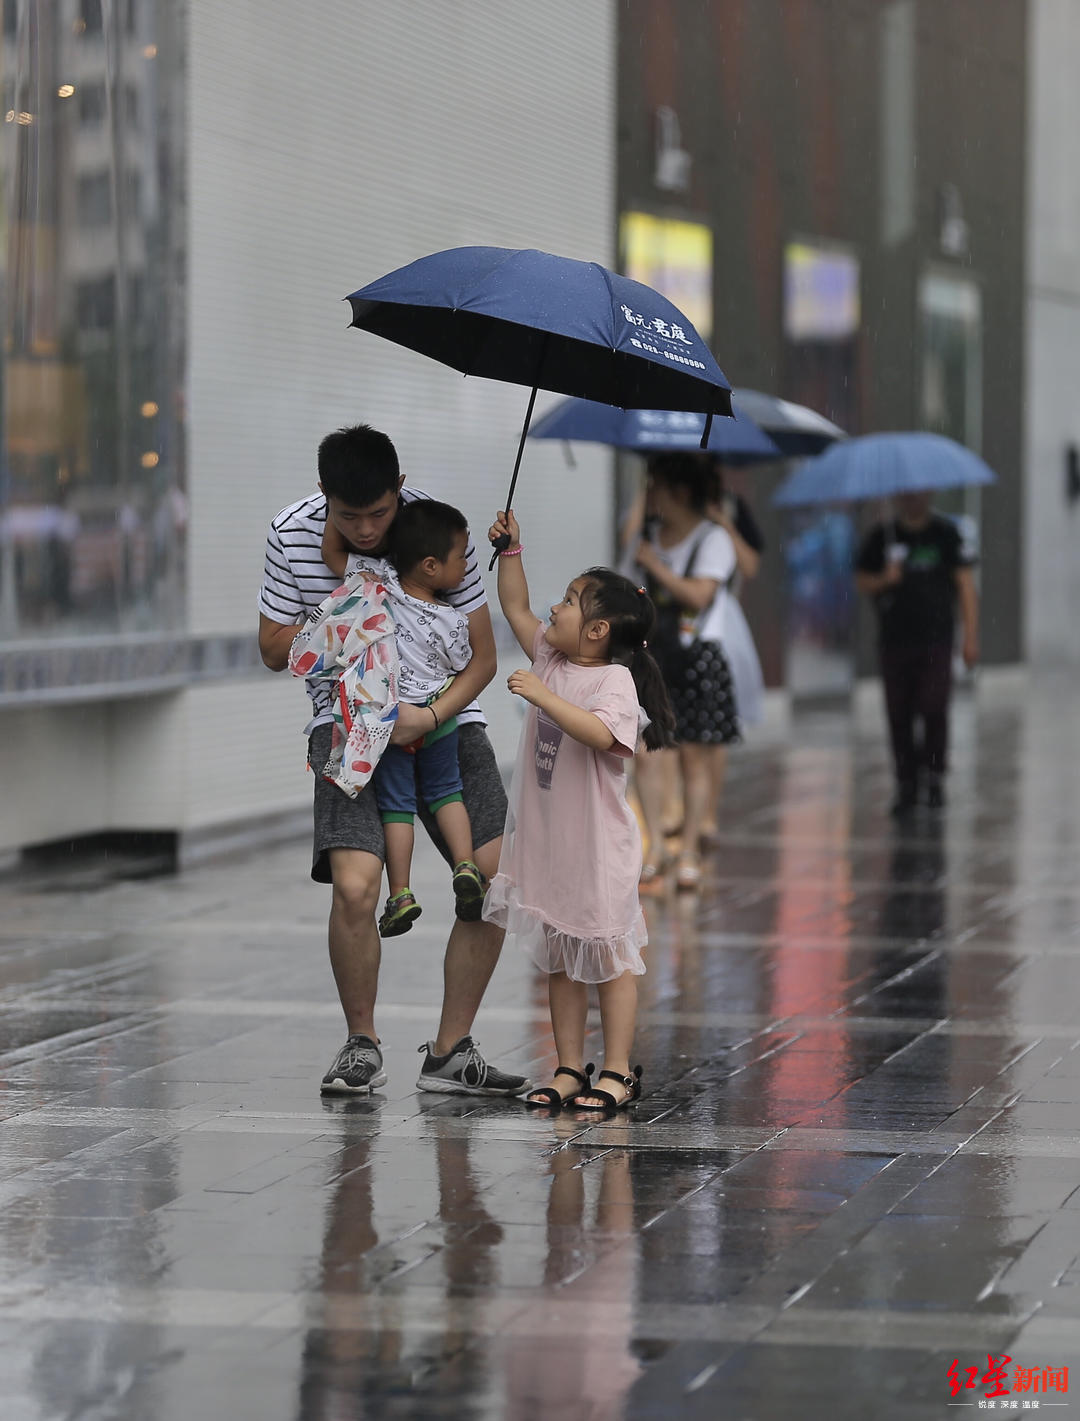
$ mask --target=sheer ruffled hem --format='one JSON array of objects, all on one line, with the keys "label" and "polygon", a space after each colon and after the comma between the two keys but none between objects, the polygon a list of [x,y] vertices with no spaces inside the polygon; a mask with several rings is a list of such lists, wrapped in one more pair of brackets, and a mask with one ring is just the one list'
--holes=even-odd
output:
[{"label": "sheer ruffled hem", "polygon": [[647,929],[643,915],[638,911],[636,920],[628,931],[607,936],[586,938],[563,931],[545,921],[537,910],[522,906],[517,900],[513,883],[500,873],[490,883],[483,913],[483,918],[505,928],[540,969],[548,973],[563,971],[573,980],[593,984],[614,979],[626,972],[642,976],[646,970],[640,951],[647,943]]}]

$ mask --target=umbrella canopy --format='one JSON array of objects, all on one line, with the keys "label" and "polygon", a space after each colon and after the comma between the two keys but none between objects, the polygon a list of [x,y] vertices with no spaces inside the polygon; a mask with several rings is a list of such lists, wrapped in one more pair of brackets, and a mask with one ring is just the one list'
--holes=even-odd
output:
[{"label": "umbrella canopy", "polygon": [[371,331],[463,372],[532,387],[506,502],[510,508],[538,387],[619,406],[697,411],[707,415],[700,445],[706,444],[714,413],[731,414],[730,386],[705,343],[681,311],[654,290],[598,265],[531,250],[465,246],[425,256],[349,295],[354,327]]},{"label": "umbrella canopy", "polygon": [[599,266],[538,251],[466,246],[425,256],[349,295],[353,326],[371,331],[468,374],[589,398],[613,405],[730,414],[730,386],[705,343],[682,313],[655,290]]},{"label": "umbrella canopy", "polygon": [[963,446],[943,436],[924,432],[869,434],[837,444],[819,457],[805,463],[780,485],[772,498],[775,506],[788,507],[882,498],[898,494],[990,484],[996,477],[982,459]]},{"label": "umbrella canopy", "polygon": [[782,451],[784,457],[804,457],[818,454],[833,443],[846,437],[844,430],[810,408],[784,400],[772,395],[750,389],[734,390],[734,398],[740,412],[746,415],[768,434]]},{"label": "umbrella canopy", "polygon": [[[570,399],[562,402],[540,419],[530,430],[530,438],[574,440],[606,444],[616,448],[642,453],[694,450],[700,448],[704,420],[700,413],[654,409],[622,409],[588,400]],[[707,446],[708,451],[730,463],[770,462],[783,457],[777,445],[733,404],[734,419],[713,423]]]}]

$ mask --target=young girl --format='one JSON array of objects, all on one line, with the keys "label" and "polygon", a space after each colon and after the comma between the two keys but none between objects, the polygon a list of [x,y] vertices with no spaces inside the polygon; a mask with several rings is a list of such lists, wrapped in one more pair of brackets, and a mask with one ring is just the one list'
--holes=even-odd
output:
[{"label": "young girl", "polygon": [[[630,1070],[637,992],[635,977],[645,971],[640,952],[648,938],[637,895],[642,849],[638,825],[626,801],[625,764],[633,756],[644,711],[646,745],[655,748],[672,743],[673,718],[659,672],[645,645],[655,612],[645,592],[608,568],[593,568],[573,580],[546,627],[530,609],[517,521],[510,510],[499,514],[489,537],[510,536],[499,561],[498,590],[501,606],[520,645],[532,659],[532,670],[517,670],[507,680],[511,692],[531,703],[521,740],[499,870],[490,887],[483,916],[512,932],[549,977],[549,1001],[559,1064],[550,1085],[529,1094],[527,1104],[619,1109],[640,1095],[640,1067]],[[593,1089],[583,1060],[588,983],[597,983],[604,1041],[603,1089]]]}]

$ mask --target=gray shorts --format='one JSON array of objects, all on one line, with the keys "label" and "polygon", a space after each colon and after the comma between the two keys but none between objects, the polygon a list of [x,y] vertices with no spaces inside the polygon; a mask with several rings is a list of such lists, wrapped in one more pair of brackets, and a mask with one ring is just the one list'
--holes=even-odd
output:
[{"label": "gray shorts", "polygon": [[[314,771],[314,837],[311,876],[315,882],[332,883],[328,850],[339,848],[357,849],[385,859],[383,828],[372,784],[368,783],[355,800],[322,777],[321,770],[329,758],[333,726],[326,724],[315,727],[309,739],[309,759]],[[507,797],[485,726],[469,722],[458,729],[458,758],[463,787],[463,800],[470,819],[474,849],[478,849],[502,836],[507,812]],[[427,807],[421,803],[417,814],[439,852],[450,863],[449,851]]]}]

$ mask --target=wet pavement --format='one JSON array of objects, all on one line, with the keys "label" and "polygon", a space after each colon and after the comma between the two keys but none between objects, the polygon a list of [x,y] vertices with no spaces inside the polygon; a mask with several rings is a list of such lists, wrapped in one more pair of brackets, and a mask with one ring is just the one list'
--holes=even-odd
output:
[{"label": "wet pavement", "polygon": [[[645,1065],[645,1096],[629,1116],[541,1118],[515,1103],[416,1095],[417,1045],[433,1030],[439,987],[442,872],[426,845],[417,855],[426,913],[409,936],[385,944],[380,1020],[390,1084],[370,1100],[320,1101],[317,1082],[343,1037],[325,956],[326,891],[308,882],[302,842],[152,882],[5,880],[0,886],[0,1409],[3,1421],[386,1418],[753,1418],[947,1418],[956,1409],[1069,1412],[1080,1384],[1080,745],[1075,682],[1000,676],[957,706],[950,808],[896,825],[888,818],[889,780],[878,711],[800,717],[789,737],[738,751],[703,894],[655,900],[637,1055]],[[508,950],[476,1026],[482,1048],[499,1066],[542,1074],[552,1061],[542,982]]]}]

